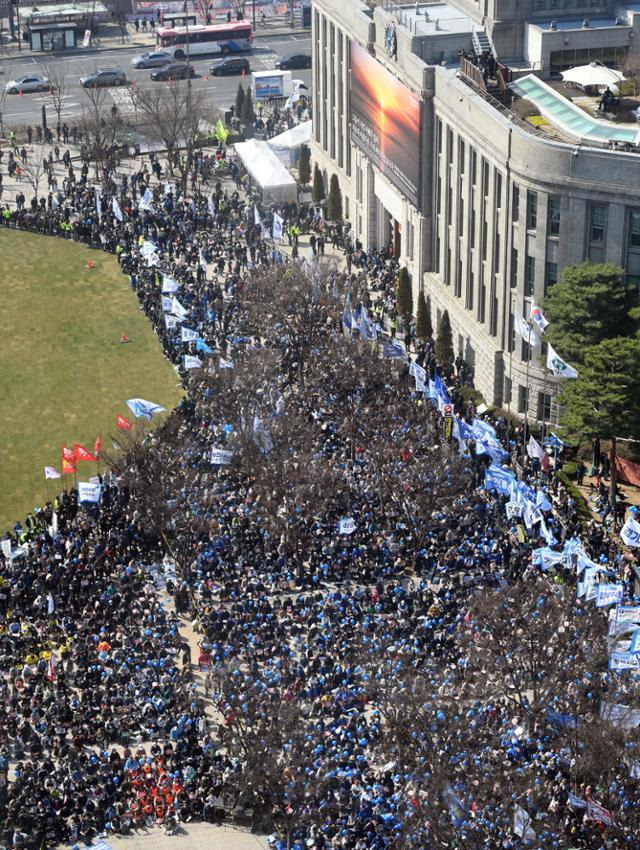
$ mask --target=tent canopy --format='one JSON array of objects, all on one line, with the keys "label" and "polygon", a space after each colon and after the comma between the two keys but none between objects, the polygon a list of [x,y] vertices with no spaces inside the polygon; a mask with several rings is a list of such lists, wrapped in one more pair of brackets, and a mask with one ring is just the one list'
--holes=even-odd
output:
[{"label": "tent canopy", "polygon": [[610,68],[598,62],[593,61],[589,64],[575,67],[561,73],[564,82],[571,82],[583,87],[616,85],[625,79],[624,75],[619,71]]},{"label": "tent canopy", "polygon": [[311,140],[311,136],[312,122],[309,120],[294,126],[268,141],[269,146],[273,148],[290,149],[299,147],[304,144],[309,144]]},{"label": "tent canopy", "polygon": [[260,188],[266,201],[274,201],[295,202],[297,198],[297,183],[265,141],[251,140],[235,144],[235,150],[251,177]]}]

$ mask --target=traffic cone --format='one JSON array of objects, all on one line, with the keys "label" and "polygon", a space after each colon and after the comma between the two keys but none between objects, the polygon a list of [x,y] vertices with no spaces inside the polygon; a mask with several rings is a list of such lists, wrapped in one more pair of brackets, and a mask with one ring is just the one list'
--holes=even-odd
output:
[{"label": "traffic cone", "polygon": [[19,96],[21,96],[22,98],[23,94],[22,90],[21,89],[19,92]]},{"label": "traffic cone", "polygon": [[121,335],[120,342],[122,343],[126,343],[130,342],[130,341],[126,335],[127,334],[123,331]]},{"label": "traffic cone", "polygon": [[93,264],[91,259],[90,258],[87,262],[87,268],[90,269],[93,267]]}]

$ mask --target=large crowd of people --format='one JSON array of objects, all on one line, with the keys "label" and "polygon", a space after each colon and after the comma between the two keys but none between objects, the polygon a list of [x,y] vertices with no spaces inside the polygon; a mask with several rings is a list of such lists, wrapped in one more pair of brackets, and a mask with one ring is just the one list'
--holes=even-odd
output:
[{"label": "large crowd of people", "polygon": [[[485,669],[486,694],[473,693],[462,636],[477,627],[474,599],[524,585],[535,589],[538,610],[555,594],[570,598],[577,619],[594,603],[575,597],[576,570],[571,541],[633,600],[635,555],[598,522],[583,524],[569,491],[528,452],[522,427],[480,417],[461,389],[470,374],[437,363],[433,340],[417,340],[408,328],[398,357],[379,359],[381,341],[396,329],[393,290],[398,268],[390,251],[367,251],[353,240],[347,224],[334,231],[311,209],[271,207],[249,196],[223,145],[200,152],[187,186],[178,186],[165,161],[151,155],[96,188],[88,160],[67,164],[65,177],[46,198],[4,207],[3,225],[81,242],[114,254],[167,354],[180,370],[188,394],[164,425],[104,480],[99,504],[78,504],[76,490],[67,491],[9,534],[14,556],[0,555],[0,680],[5,708],[0,726],[1,846],[43,848],[159,824],[170,830],[191,820],[235,819],[271,832],[268,842],[279,850],[415,848],[640,847],[634,725],[612,768],[597,782],[576,773],[576,754],[558,721],[528,723],[526,701],[502,696],[494,678],[505,671]],[[295,553],[276,516],[265,517],[258,476],[235,464],[211,466],[211,446],[239,450],[234,427],[223,418],[207,358],[250,373],[253,351],[273,350],[275,367],[264,379],[254,431],[268,468],[271,438],[306,419],[304,455],[315,470],[324,463],[335,489],[319,495],[300,473],[300,485],[317,500],[299,522],[304,551]],[[359,377],[343,398],[335,374],[313,367],[299,389],[299,359],[274,316],[272,328],[257,330],[250,304],[259,309],[260,280],[268,275],[312,275],[324,267],[320,280],[341,306],[315,342],[342,355],[360,345],[371,359],[376,393]],[[611,674],[596,661],[565,694],[550,694],[549,705],[566,718],[580,698],[634,704],[633,673]],[[485,469],[493,462],[514,470],[542,511],[530,529],[504,509],[507,498],[485,486]],[[453,482],[422,520],[419,545],[410,512],[423,503],[415,480],[434,486],[435,478],[410,479],[404,468],[432,449],[434,466]],[[419,389],[415,366],[430,384],[443,378],[456,421],[474,430],[467,439],[446,432],[432,393]],[[153,519],[147,483],[135,478],[141,451],[156,456],[163,528]],[[308,232],[335,245],[334,261],[295,256],[296,242]],[[185,614],[197,624],[205,689],[197,681],[180,624]],[[358,416],[370,418],[371,444],[355,445],[344,422],[356,396]],[[381,484],[386,475],[413,500],[405,515]],[[157,577],[173,553],[180,550],[176,572],[158,592]],[[272,240],[273,215],[282,216],[291,247]],[[378,462],[372,446],[387,434],[393,455]],[[549,567],[531,554],[547,549],[568,554]],[[201,359],[201,368],[187,369],[184,355]]]}]

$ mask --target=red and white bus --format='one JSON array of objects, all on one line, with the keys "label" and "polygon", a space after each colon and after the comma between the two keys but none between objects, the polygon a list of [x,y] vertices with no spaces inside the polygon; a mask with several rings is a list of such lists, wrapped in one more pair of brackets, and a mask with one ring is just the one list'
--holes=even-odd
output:
[{"label": "red and white bus", "polygon": [[156,49],[168,52],[177,60],[182,60],[189,56],[210,53],[226,54],[246,51],[250,50],[252,41],[252,27],[249,21],[237,21],[228,23],[209,25],[199,25],[186,27],[158,28],[157,33],[157,40]]}]

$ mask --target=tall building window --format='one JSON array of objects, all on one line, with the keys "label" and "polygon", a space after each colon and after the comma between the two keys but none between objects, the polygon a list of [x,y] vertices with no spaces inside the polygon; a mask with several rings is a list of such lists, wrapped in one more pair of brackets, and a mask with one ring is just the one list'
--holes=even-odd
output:
[{"label": "tall building window", "polygon": [[549,197],[548,202],[548,236],[558,236],[560,232],[561,208],[561,202],[559,197]]},{"label": "tall building window", "polygon": [[526,258],[525,277],[525,294],[530,296],[534,294],[536,274],[536,259],[528,254]]},{"label": "tall building window", "polygon": [[640,211],[631,211],[629,221],[629,246],[635,248],[640,248]]},{"label": "tall building window", "polygon": [[528,399],[529,395],[528,388],[519,384],[518,391],[518,412],[524,413],[528,406]]},{"label": "tall building window", "polygon": [[591,204],[590,209],[589,236],[589,242],[599,244],[604,242],[607,214],[607,207],[604,205],[599,205]]},{"label": "tall building window", "polygon": [[502,176],[500,172],[496,171],[495,178],[495,205],[496,209],[500,209],[502,205]]},{"label": "tall building window", "polygon": [[551,408],[552,398],[550,394],[542,392],[538,392],[538,418],[544,422],[549,422],[551,418]]},{"label": "tall building window", "polygon": [[527,230],[536,230],[537,226],[538,192],[528,190],[527,193]]},{"label": "tall building window", "polygon": [[512,222],[519,222],[520,191],[518,185],[513,185],[512,190]]},{"label": "tall building window", "polygon": [[558,281],[558,267],[557,263],[548,261],[547,260],[545,268],[545,295],[551,287]]},{"label": "tall building window", "polygon": [[512,247],[511,252],[510,286],[512,288],[517,288],[518,270],[518,250]]}]

